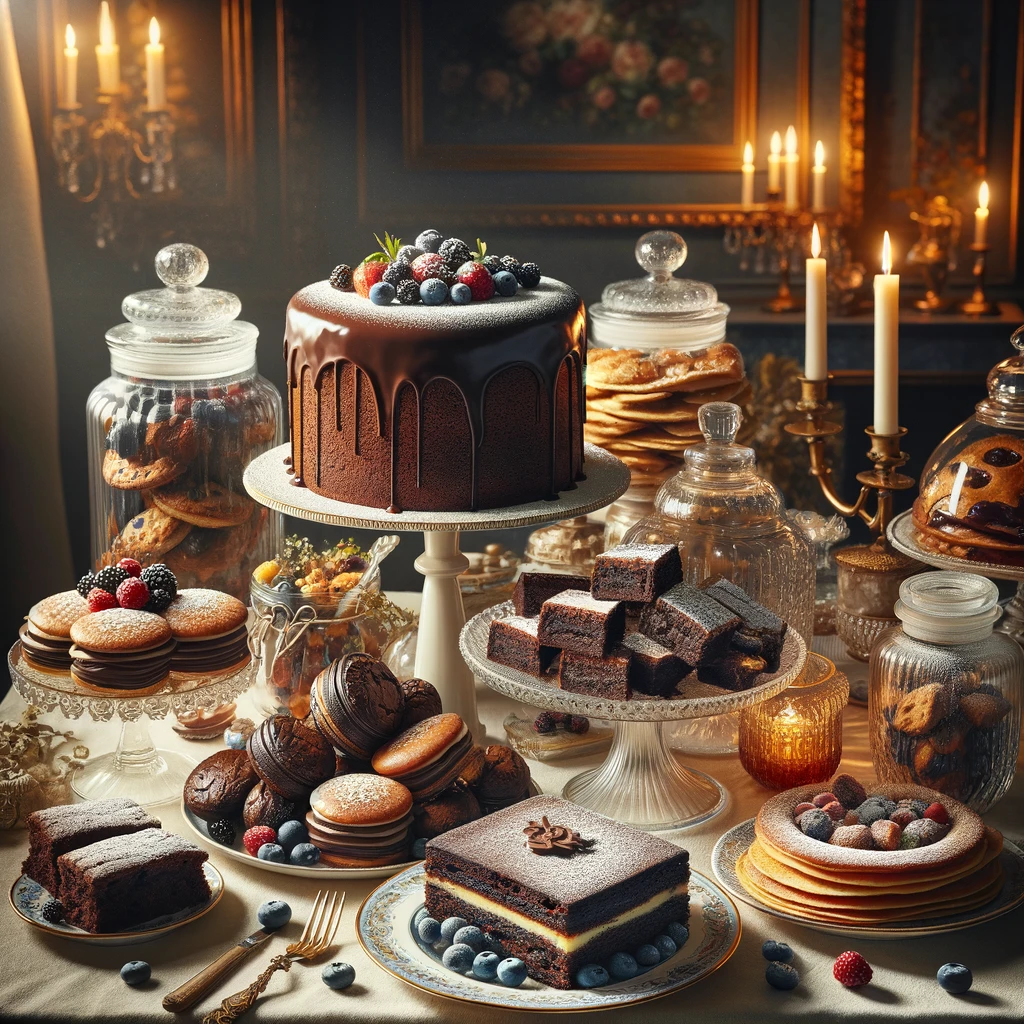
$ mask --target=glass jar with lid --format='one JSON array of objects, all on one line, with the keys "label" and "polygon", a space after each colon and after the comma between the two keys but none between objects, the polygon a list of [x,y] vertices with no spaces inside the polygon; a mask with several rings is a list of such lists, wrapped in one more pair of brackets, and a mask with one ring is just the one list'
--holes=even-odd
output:
[{"label": "glass jar with lid", "polygon": [[280,518],[246,496],[241,477],[249,461],[282,440],[281,398],[274,386],[258,374],[256,362],[257,327],[237,319],[242,304],[232,293],[200,287],[210,266],[204,253],[193,245],[175,244],[160,250],[155,261],[157,274],[166,287],[129,294],[121,306],[128,321],[106,332],[112,374],[92,391],[87,402],[92,558],[96,569],[130,556],[143,564],[166,563],[176,575],[179,587],[205,587],[222,590],[247,601],[252,569],[275,552]]},{"label": "glass jar with lid", "polygon": [[[811,646],[815,601],[815,557],[812,545],[786,515],[782,496],[772,483],[757,472],[754,450],[736,442],[742,411],[732,402],[710,402],[699,407],[698,422],[704,441],[684,451],[684,468],[664,483],[656,495],[654,512],[634,525],[625,535],[625,543],[675,543],[680,551],[684,579],[696,585],[709,577],[726,577],[780,617]],[[727,753],[738,749],[738,713],[681,723],[674,727],[673,746],[696,753]]]},{"label": "glass jar with lid", "polygon": [[987,578],[967,573],[940,571],[916,575],[902,582],[895,612],[902,624],[882,634],[872,650],[869,667],[869,714],[872,761],[881,782],[908,782],[935,789],[983,813],[1005,794],[1013,779],[1018,756],[1024,679],[1024,653],[1015,641],[992,629],[999,614],[997,586]]}]

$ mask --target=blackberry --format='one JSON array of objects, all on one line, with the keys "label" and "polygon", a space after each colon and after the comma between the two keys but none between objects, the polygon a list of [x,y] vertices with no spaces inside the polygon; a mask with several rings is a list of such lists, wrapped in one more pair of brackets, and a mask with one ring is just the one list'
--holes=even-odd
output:
[{"label": "blackberry", "polygon": [[150,597],[145,607],[145,610],[153,613],[160,614],[167,608],[174,599],[174,595],[168,591],[163,589],[158,588],[150,591]]},{"label": "blackberry", "polygon": [[533,724],[533,729],[539,734],[546,734],[555,731],[556,723],[551,712],[543,711],[537,717]]},{"label": "blackberry", "polygon": [[90,591],[96,586],[95,576],[92,572],[88,572],[77,582],[76,589],[83,598],[87,598]]},{"label": "blackberry", "polygon": [[56,898],[49,898],[43,905],[41,909],[41,913],[44,920],[51,923],[59,923],[65,920],[65,909],[62,903]]},{"label": "blackberry", "polygon": [[338,264],[331,273],[329,280],[330,285],[338,290],[347,291],[351,291],[353,287],[352,268],[345,264]]},{"label": "blackberry", "polygon": [[143,569],[141,573],[141,578],[150,589],[152,595],[157,589],[170,593],[172,598],[177,595],[177,580],[173,572],[164,563],[156,563]]},{"label": "blackberry", "polygon": [[468,245],[459,238],[449,238],[442,242],[437,251],[451,270],[455,271],[464,263],[472,261],[472,253]]},{"label": "blackberry", "polygon": [[485,256],[481,261],[492,275],[497,273],[504,269],[500,258],[492,255],[490,256]]},{"label": "blackberry", "polygon": [[521,271],[521,264],[514,256],[506,255],[500,258],[501,269],[508,271],[518,278]]},{"label": "blackberry", "polygon": [[587,717],[574,715],[570,717],[566,725],[568,731],[575,734],[584,734],[589,731],[590,723]]},{"label": "blackberry", "polygon": [[233,845],[236,837],[235,829],[228,819],[216,819],[208,824],[207,829],[209,836],[222,845],[229,846]]},{"label": "blackberry", "polygon": [[381,280],[393,286],[397,290],[399,285],[405,281],[411,279],[411,267],[409,262],[403,259],[397,259],[389,264],[383,275]]},{"label": "blackberry", "polygon": [[115,565],[105,567],[95,574],[94,581],[94,586],[116,596],[116,591],[119,584],[130,577],[130,574],[125,570]]},{"label": "blackberry", "polygon": [[535,263],[529,262],[521,264],[518,270],[514,272],[521,287],[526,288],[534,288],[540,283],[541,273],[539,266]]},{"label": "blackberry", "polygon": [[407,279],[400,282],[397,288],[397,295],[398,301],[402,304],[411,305],[420,302],[420,286],[413,279]]}]

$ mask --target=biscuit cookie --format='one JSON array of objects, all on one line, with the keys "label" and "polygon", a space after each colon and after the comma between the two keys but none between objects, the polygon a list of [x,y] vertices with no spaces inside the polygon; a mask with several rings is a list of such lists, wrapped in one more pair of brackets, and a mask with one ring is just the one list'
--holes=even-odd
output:
[{"label": "biscuit cookie", "polygon": [[229,595],[215,590],[200,588],[186,588],[178,591],[176,597],[164,611],[163,616],[175,638],[181,640],[193,640],[219,636],[230,632],[245,624],[248,610],[241,601]]},{"label": "biscuit cookie", "polygon": [[933,730],[950,711],[951,689],[942,683],[931,683],[917,688],[904,695],[895,708],[893,722],[895,728],[910,735],[922,735]]},{"label": "biscuit cookie", "polygon": [[232,491],[211,480],[204,486],[180,486],[153,492],[153,499],[156,506],[168,514],[195,526],[210,528],[220,528],[238,526],[250,518],[252,511],[252,500]]},{"label": "biscuit cookie", "polygon": [[115,543],[118,557],[134,557],[141,562],[148,562],[165,554],[177,546],[192,529],[191,525],[169,515],[156,507],[147,509],[130,521],[124,528]]},{"label": "biscuit cookie", "polygon": [[41,600],[30,608],[27,618],[31,626],[46,636],[56,638],[70,638],[71,625],[88,612],[88,604],[75,589],[55,594]]},{"label": "biscuit cookie", "polygon": [[169,419],[147,424],[145,441],[147,447],[161,457],[169,457],[180,463],[191,462],[199,453],[199,444],[193,419],[175,413]]},{"label": "biscuit cookie", "polygon": [[135,459],[120,458],[114,451],[110,450],[105,455],[102,467],[102,475],[105,482],[112,487],[124,490],[144,490],[163,486],[174,480],[184,472],[186,465],[166,456],[159,457],[150,463],[143,463]]}]

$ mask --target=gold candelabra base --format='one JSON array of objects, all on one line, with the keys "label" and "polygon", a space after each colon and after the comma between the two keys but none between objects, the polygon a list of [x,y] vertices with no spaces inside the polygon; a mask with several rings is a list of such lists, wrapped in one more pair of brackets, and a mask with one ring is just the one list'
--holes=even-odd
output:
[{"label": "gold candelabra base", "polygon": [[984,289],[984,281],[986,269],[987,255],[991,247],[983,243],[972,243],[970,249],[975,255],[972,272],[974,280],[974,285],[971,298],[959,304],[960,311],[967,315],[978,316],[999,315],[998,305],[990,301],[986,297]]}]

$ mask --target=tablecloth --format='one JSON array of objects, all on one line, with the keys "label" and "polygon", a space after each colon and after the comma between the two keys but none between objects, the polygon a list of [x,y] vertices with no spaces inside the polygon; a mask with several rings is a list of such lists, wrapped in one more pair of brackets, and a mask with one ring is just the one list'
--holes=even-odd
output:
[{"label": "tablecloth", "polygon": [[[601,1013],[602,1022],[699,1020],[702,1024],[737,1024],[767,1016],[794,1021],[877,1021],[889,1018],[928,1021],[1024,1021],[1024,907],[985,925],[940,936],[893,941],[867,941],[826,934],[781,922],[739,903],[743,936],[734,956],[714,974],[684,991],[637,1006]],[[45,936],[21,923],[5,900],[0,915],[0,1019],[171,1021],[160,999],[258,926],[255,911],[265,899],[287,900],[295,910],[292,924],[249,959],[224,985],[179,1019],[196,1020],[224,997],[251,982],[267,960],[300,931],[316,889],[313,883],[240,864],[214,852],[212,858],[225,877],[226,892],[219,906],[202,920],[155,941],[134,947],[100,948]],[[528,1015],[491,1009],[430,996],[393,979],[364,955],[353,933],[357,908],[379,881],[344,883],[347,899],[337,947],[328,958],[348,961],[356,967],[357,983],[344,992],[329,991],[320,980],[320,965],[296,964],[288,974],[276,974],[248,1021],[444,1022],[525,1022]],[[711,851],[720,834],[752,815],[770,794],[744,773],[736,757],[691,757],[689,762],[720,780],[730,792],[726,810],[697,828],[664,834],[690,851],[692,868],[712,877]],[[769,936],[791,944],[802,983],[792,992],[778,992],[765,984],[761,944]],[[850,705],[845,714],[843,769],[862,779],[871,779],[866,711]],[[1024,839],[1024,778],[1020,773],[1008,795],[985,818],[1018,844]],[[863,952],[875,970],[872,984],[859,990],[845,990],[831,977],[833,958],[850,948]],[[530,762],[535,780],[544,792],[558,793],[569,777],[600,759],[593,757],[553,763]],[[25,832],[0,832],[0,877],[5,887],[16,879],[27,846]],[[974,972],[974,989],[957,998],[938,988],[934,972],[946,961],[966,962]],[[480,716],[492,741],[505,740],[501,722],[515,704],[483,688],[479,691]],[[114,748],[117,725],[81,719],[70,725],[95,754]],[[157,745],[187,752],[199,760],[220,747],[218,743],[193,743],[177,737],[166,720],[151,724]],[[133,990],[120,981],[118,967],[137,956],[151,962],[154,974],[149,985]],[[177,805],[155,808],[165,827],[189,836]],[[24,704],[13,690],[0,706],[0,718],[16,718]],[[254,714],[246,696],[241,698],[240,713]]]}]

